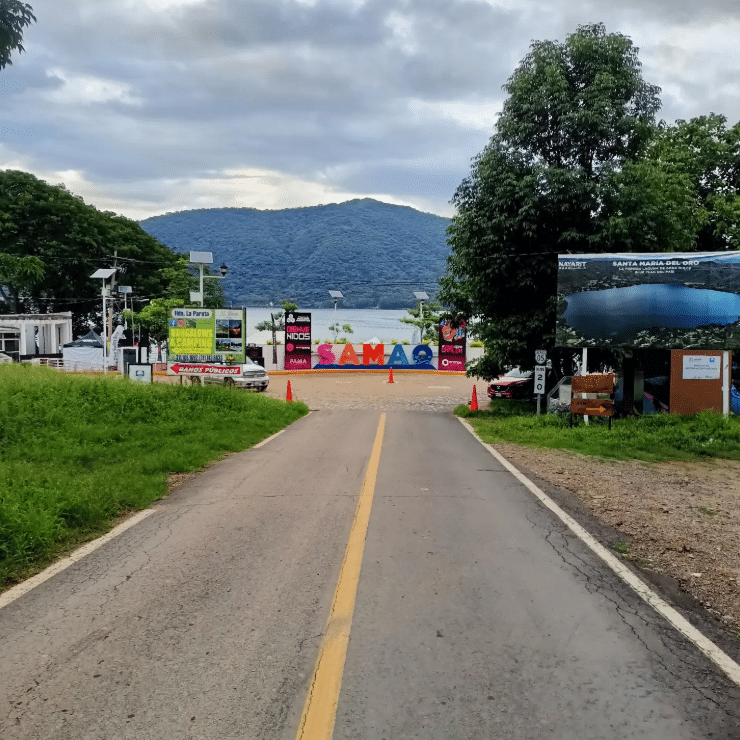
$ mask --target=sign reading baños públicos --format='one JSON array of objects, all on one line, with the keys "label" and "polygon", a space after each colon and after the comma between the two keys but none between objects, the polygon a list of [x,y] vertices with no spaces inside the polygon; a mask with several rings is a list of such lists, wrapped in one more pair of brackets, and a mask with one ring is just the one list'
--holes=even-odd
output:
[{"label": "sign reading ba\u00f1os p\u00fablicos", "polygon": [[558,255],[558,279],[556,345],[563,347],[615,347],[731,349],[740,348],[740,252],[718,252],[714,253],[669,253]]}]

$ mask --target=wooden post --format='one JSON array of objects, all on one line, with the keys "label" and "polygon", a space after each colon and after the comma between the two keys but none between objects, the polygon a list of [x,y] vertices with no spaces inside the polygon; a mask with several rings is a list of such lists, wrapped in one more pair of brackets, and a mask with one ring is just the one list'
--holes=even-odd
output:
[{"label": "wooden post", "polygon": [[[588,351],[585,346],[582,351],[582,360],[581,375],[588,375],[588,369],[587,365]],[[589,423],[589,419],[588,415],[584,415],[584,422],[587,426]]]}]

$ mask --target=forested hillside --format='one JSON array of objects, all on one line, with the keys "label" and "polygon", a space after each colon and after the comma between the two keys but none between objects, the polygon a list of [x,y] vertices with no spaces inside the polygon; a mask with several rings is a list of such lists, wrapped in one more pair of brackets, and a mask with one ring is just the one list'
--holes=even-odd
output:
[{"label": "forested hillside", "polygon": [[301,308],[331,307],[328,290],[340,290],[345,296],[343,305],[348,308],[405,308],[414,304],[413,291],[426,291],[432,298],[437,292],[437,281],[444,271],[449,248],[446,242],[448,219],[404,207],[363,199],[337,204],[273,211],[244,208],[227,208],[184,211],[150,218],[140,222],[143,229],[176,252],[212,251],[216,270],[223,261],[230,269],[223,285],[227,300],[235,305],[263,306],[287,297],[294,298]]}]

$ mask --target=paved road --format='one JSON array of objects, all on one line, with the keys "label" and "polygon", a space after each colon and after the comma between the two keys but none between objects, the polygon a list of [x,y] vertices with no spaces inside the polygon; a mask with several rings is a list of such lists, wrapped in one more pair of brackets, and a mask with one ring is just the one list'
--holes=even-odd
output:
[{"label": "paved road", "polygon": [[[740,737],[740,692],[595,560],[449,413],[389,409],[334,731],[335,740],[405,740],[650,738],[672,740]],[[378,409],[323,410],[304,418],[264,446],[223,460],[160,504],[152,516],[0,612],[0,738],[62,740],[176,740],[293,740],[296,736],[380,416]]]}]

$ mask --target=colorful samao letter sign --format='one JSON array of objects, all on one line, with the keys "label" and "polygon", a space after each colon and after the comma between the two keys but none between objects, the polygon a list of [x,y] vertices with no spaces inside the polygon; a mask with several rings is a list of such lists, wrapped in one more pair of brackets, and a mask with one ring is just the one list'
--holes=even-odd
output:
[{"label": "colorful samao letter sign", "polygon": [[306,370],[311,369],[311,312],[287,312],[285,318],[285,370]]}]

